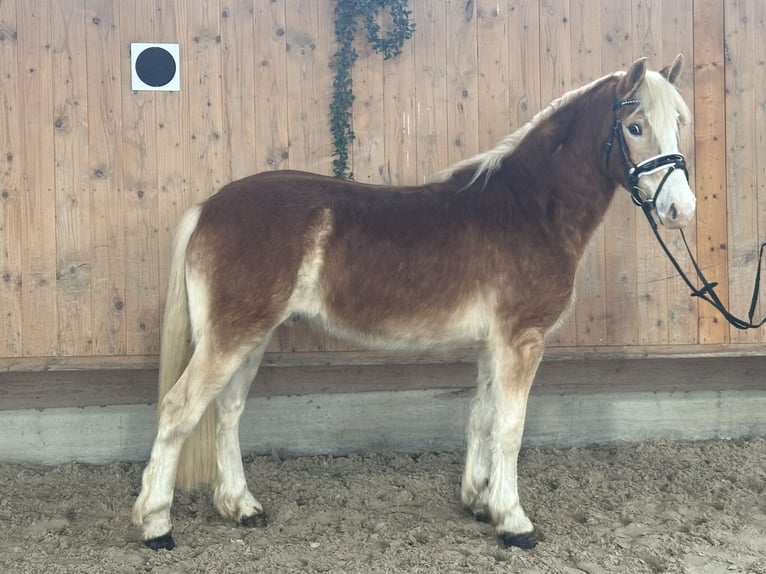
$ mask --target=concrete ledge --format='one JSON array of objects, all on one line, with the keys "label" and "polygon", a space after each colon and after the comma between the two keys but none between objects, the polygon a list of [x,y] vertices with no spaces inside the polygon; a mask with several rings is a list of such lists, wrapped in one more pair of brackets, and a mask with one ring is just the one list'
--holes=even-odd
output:
[{"label": "concrete ledge", "polygon": [[[241,424],[241,440],[244,453],[267,454],[277,450],[284,455],[346,454],[357,451],[437,451],[462,449],[469,405],[473,389],[438,389],[324,394],[250,398]],[[525,445],[579,446],[585,444],[665,438],[680,440],[766,436],[766,390],[671,391],[533,395],[530,399],[525,436]],[[156,406],[144,404],[0,411],[0,461],[57,464],[75,461],[94,463],[146,460],[156,429]]]}]

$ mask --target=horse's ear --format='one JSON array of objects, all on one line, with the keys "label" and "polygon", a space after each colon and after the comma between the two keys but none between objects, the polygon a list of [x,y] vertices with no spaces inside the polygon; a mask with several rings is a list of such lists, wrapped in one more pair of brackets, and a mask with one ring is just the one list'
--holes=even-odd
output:
[{"label": "horse's ear", "polygon": [[645,77],[646,69],[646,58],[640,58],[633,63],[627,73],[621,79],[617,87],[617,96],[619,100],[623,100],[631,98],[638,88]]},{"label": "horse's ear", "polygon": [[684,59],[683,55],[679,53],[676,57],[671,65],[666,67],[661,70],[661,75],[667,79],[671,84],[675,84],[676,79],[678,78],[682,70],[683,66]]}]

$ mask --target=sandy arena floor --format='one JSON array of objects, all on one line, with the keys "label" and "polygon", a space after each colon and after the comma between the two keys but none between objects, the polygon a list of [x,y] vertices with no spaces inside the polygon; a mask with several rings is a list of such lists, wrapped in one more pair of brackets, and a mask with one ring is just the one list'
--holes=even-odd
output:
[{"label": "sandy arena floor", "polygon": [[392,572],[629,573],[680,572],[714,574],[733,572],[766,574],[766,438],[747,441],[717,441],[691,444],[667,442],[574,449],[537,448],[523,450],[520,462],[522,503],[546,539],[531,551],[500,547],[489,525],[477,522],[461,510],[458,494],[463,458],[461,453],[406,455],[399,454],[278,460],[278,456],[248,460],[245,467],[252,490],[271,514],[269,527],[250,531],[225,521],[214,512],[209,493],[178,493],[173,510],[176,550],[155,552],[143,547],[130,523],[130,509],[139,487],[143,465],[129,464],[94,466],[76,464],[54,467],[0,464],[0,573],[183,573]]}]

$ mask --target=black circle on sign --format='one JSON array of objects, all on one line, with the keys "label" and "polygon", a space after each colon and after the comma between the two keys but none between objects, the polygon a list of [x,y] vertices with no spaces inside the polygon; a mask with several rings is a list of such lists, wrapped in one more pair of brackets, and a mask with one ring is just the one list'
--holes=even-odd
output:
[{"label": "black circle on sign", "polygon": [[144,50],[138,55],[135,65],[136,73],[141,81],[145,84],[152,87],[160,87],[169,83],[175,75],[176,71],[176,64],[171,54],[163,48],[157,47],[151,47]]}]

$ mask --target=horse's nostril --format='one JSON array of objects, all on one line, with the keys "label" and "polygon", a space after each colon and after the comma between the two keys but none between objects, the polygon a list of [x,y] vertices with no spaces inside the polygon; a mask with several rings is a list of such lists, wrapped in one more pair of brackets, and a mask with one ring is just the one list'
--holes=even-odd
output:
[{"label": "horse's nostril", "polygon": [[675,205],[676,204],[671,204],[670,208],[670,212],[671,220],[675,221],[678,217],[678,211]]}]

